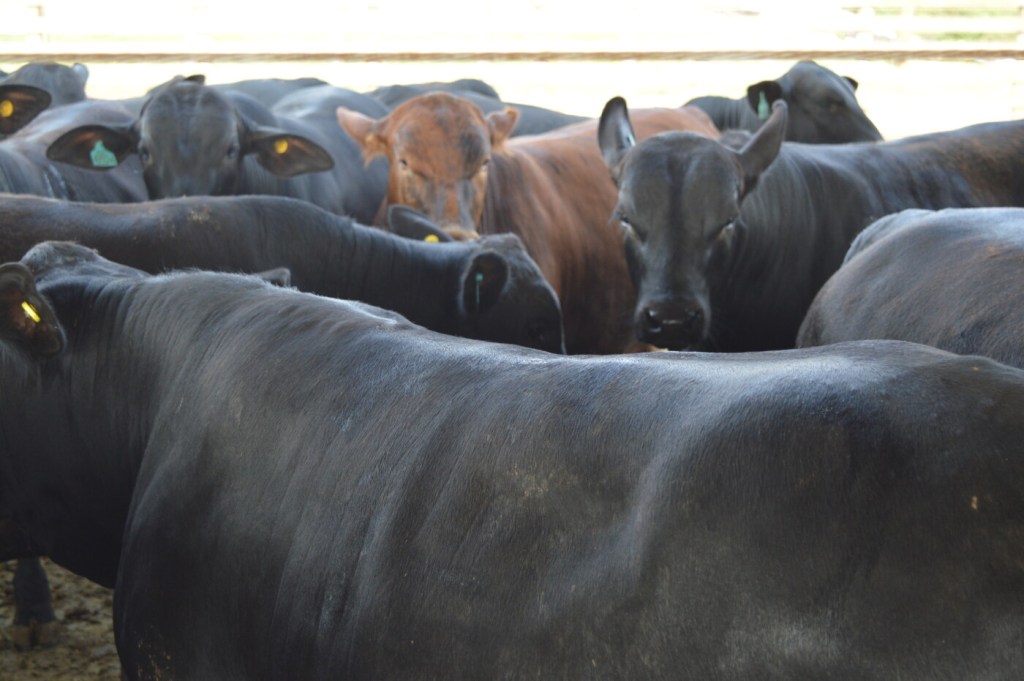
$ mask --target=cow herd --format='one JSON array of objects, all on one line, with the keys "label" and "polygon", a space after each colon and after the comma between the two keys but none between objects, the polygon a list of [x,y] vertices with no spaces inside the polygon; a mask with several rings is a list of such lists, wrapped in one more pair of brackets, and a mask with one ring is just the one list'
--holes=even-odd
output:
[{"label": "cow herd", "polygon": [[776,80],[754,82],[744,98],[702,97],[661,108],[632,108],[614,93],[592,119],[503,100],[489,84],[473,79],[353,91],[313,78],[209,84],[203,76],[177,77],[127,101],[89,98],[86,66],[35,63],[0,79],[0,560],[16,560],[14,640],[23,646],[52,644],[54,618],[40,555],[113,590],[115,637],[125,679],[905,679],[1018,679],[1024,656],[1024,122],[1011,120],[886,142],[856,101],[856,81],[802,61]]}]

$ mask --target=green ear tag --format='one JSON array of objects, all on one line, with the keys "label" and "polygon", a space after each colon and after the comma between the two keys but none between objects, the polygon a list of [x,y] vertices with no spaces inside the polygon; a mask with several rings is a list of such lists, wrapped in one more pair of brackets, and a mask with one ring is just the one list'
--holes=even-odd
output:
[{"label": "green ear tag", "polygon": [[759,119],[764,120],[768,118],[770,114],[770,106],[763,91],[759,92],[758,113]]},{"label": "green ear tag", "polygon": [[90,159],[93,166],[100,168],[111,168],[118,166],[118,161],[115,155],[104,146],[102,140],[97,140],[90,154]]}]

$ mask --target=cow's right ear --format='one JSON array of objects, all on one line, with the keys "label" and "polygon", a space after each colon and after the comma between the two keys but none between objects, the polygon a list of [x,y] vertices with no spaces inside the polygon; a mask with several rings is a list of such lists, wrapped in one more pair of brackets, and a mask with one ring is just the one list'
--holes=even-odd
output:
[{"label": "cow's right ear", "polygon": [[415,240],[437,242],[450,242],[455,240],[450,235],[433,222],[423,213],[407,206],[396,204],[388,206],[387,217],[389,231],[399,236]]},{"label": "cow's right ear", "polygon": [[84,169],[104,171],[115,168],[137,149],[138,136],[133,126],[112,127],[97,125],[85,125],[73,129],[65,133],[50,144],[46,151],[47,159],[70,164]]},{"label": "cow's right ear", "polygon": [[598,131],[598,143],[605,163],[611,173],[613,181],[617,184],[620,171],[620,165],[627,152],[636,144],[636,136],[628,115],[628,109],[625,99],[617,96],[607,102],[600,117]]},{"label": "cow's right ear", "polygon": [[41,357],[49,357],[61,351],[64,345],[64,336],[52,306],[36,290],[34,277],[29,269],[21,263],[5,263],[0,266],[0,339],[13,342],[27,349],[34,355]]},{"label": "cow's right ear", "polygon": [[49,106],[52,100],[51,95],[44,90],[33,86],[15,84],[0,86],[0,135],[10,135],[21,129]]},{"label": "cow's right ear", "polygon": [[336,117],[340,127],[361,147],[365,163],[368,164],[374,157],[387,155],[387,144],[378,132],[379,127],[385,119],[376,120],[359,112],[340,106],[336,110]]}]

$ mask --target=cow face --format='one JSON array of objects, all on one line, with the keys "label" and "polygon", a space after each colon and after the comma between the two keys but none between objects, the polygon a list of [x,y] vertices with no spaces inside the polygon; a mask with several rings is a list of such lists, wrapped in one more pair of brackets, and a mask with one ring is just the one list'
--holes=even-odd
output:
[{"label": "cow face", "polygon": [[130,153],[138,153],[150,199],[157,199],[197,195],[231,195],[242,192],[243,157],[253,153],[261,165],[275,175],[287,177],[303,173],[330,170],[334,162],[327,151],[307,138],[272,127],[257,125],[240,112],[229,98],[212,88],[205,87],[203,76],[175,79],[153,91],[143,107],[139,118],[133,125],[120,128],[91,125],[78,127],[62,135],[47,150],[48,158],[95,170],[106,170],[117,166]]},{"label": "cow face", "polygon": [[484,115],[477,106],[465,99],[445,93],[430,93],[407,100],[386,117],[377,121],[344,108],[337,110],[339,124],[362,146],[366,161],[383,154],[390,162],[387,201],[389,205],[405,205],[422,212],[441,227],[473,231],[479,224],[485,201],[489,165],[493,151],[507,140],[519,116],[516,110],[509,109]]},{"label": "cow face", "polygon": [[628,266],[638,296],[634,319],[638,340],[669,349],[698,349],[706,346],[713,329],[713,302],[728,274],[742,230],[741,204],[761,173],[774,160],[784,135],[786,118],[785,104],[780,101],[766,124],[738,151],[709,138],[687,132],[658,134],[637,145],[624,100],[616,98],[607,103],[599,123],[599,142],[603,157],[619,189],[615,215],[621,226]]},{"label": "cow face", "polygon": [[747,100],[756,113],[762,109],[763,103],[769,105],[778,100],[784,100],[788,107],[787,139],[807,143],[873,142],[882,140],[881,134],[859,105],[855,95],[857,82],[851,78],[843,77],[811,61],[800,61],[778,80],[758,82],[748,88]]}]

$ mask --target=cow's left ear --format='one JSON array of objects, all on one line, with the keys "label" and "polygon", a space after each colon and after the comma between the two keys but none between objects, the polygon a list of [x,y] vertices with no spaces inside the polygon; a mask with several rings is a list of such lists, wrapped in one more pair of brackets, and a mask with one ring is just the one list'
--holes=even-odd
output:
[{"label": "cow's left ear", "polygon": [[842,78],[848,83],[855,93],[859,85],[858,81],[852,78],[853,77],[843,76]]},{"label": "cow's left ear", "polygon": [[52,100],[51,95],[44,90],[32,86],[15,84],[0,86],[0,134],[9,135],[21,129],[49,106]]},{"label": "cow's left ear", "polygon": [[743,194],[745,195],[751,191],[760,175],[768,168],[778,155],[784,138],[788,119],[788,106],[784,100],[778,100],[773,104],[771,115],[751,137],[749,141],[736,153],[744,172],[744,181]]},{"label": "cow's left ear", "polygon": [[324,148],[305,137],[291,133],[267,128],[256,128],[244,136],[243,145],[243,153],[255,153],[259,163],[273,174],[284,177],[289,177],[306,173],[331,170],[334,166],[334,159]]},{"label": "cow's left ear", "polygon": [[387,214],[387,219],[389,231],[399,236],[415,240],[437,242],[450,242],[455,240],[448,233],[433,222],[423,213],[405,205],[393,204],[388,207]]},{"label": "cow's left ear", "polygon": [[29,269],[20,263],[5,263],[0,266],[0,338],[17,343],[39,357],[49,357],[60,352],[64,344],[64,337],[52,306],[36,290],[34,277]]},{"label": "cow's left ear", "polygon": [[487,114],[486,118],[491,134],[491,143],[492,147],[496,147],[502,144],[511,134],[518,120],[520,113],[517,109],[511,107],[507,107],[502,111],[493,111]]},{"label": "cow's left ear", "polygon": [[484,250],[472,258],[462,277],[462,297],[463,309],[473,315],[483,314],[493,307],[499,300],[508,278],[509,269],[505,258],[495,251]]},{"label": "cow's left ear", "polygon": [[604,107],[599,121],[598,134],[598,142],[603,159],[611,174],[613,180],[617,185],[621,161],[629,150],[636,144],[636,136],[628,115],[628,108],[624,98],[617,96],[609,100]]},{"label": "cow's left ear", "polygon": [[757,83],[748,87],[747,94],[747,101],[752,110],[756,113],[761,120],[767,119],[771,112],[771,108],[775,101],[784,99],[784,93],[782,85],[778,81],[771,80]]}]

